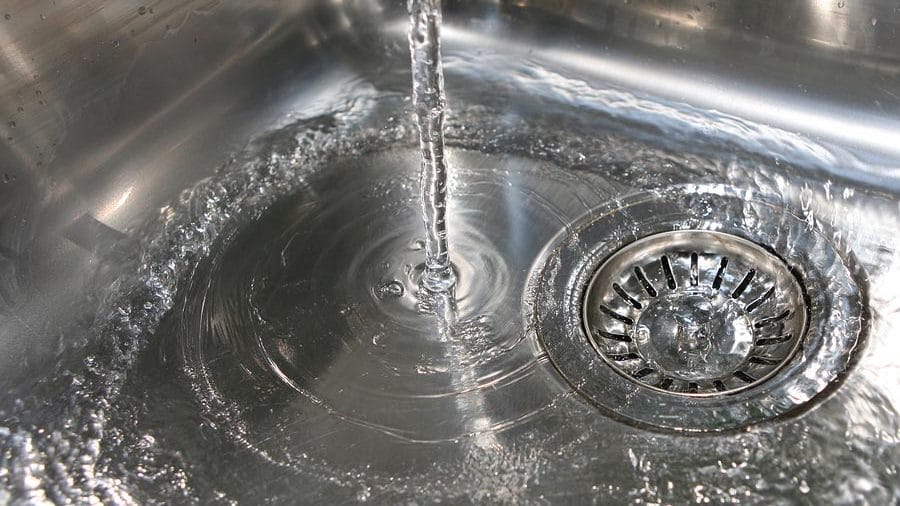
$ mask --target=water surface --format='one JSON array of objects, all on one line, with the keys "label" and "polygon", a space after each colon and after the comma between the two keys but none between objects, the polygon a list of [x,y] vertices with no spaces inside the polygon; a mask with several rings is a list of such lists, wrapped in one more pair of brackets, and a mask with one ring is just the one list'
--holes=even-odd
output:
[{"label": "water surface", "polygon": [[[897,195],[840,179],[844,155],[793,134],[571,78],[544,64],[457,52],[444,58],[450,94],[445,126],[446,158],[449,165],[448,252],[457,274],[454,332],[441,332],[417,295],[427,237],[422,227],[419,142],[408,92],[406,69],[346,82],[346,99],[262,134],[211,177],[188,190],[133,234],[143,251],[131,277],[105,293],[108,303],[88,345],[47,376],[40,388],[2,409],[0,471],[7,499],[130,502],[298,500],[409,502],[427,497],[457,502],[719,503],[890,503],[898,501],[900,371],[896,364],[900,262],[893,237],[900,223]],[[735,433],[691,436],[642,430],[605,417],[562,382],[538,344],[528,318],[532,274],[561,233],[597,209],[646,192],[664,195],[685,184],[706,185],[734,195],[763,194],[789,205],[809,227],[827,224],[833,245],[858,259],[870,308],[869,336],[858,364],[839,389],[808,414]]]}]

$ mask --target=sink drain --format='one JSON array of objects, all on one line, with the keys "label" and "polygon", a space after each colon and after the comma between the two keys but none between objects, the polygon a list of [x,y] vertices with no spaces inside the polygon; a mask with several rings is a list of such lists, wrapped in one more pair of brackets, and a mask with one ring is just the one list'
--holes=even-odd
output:
[{"label": "sink drain", "polygon": [[599,354],[618,372],[651,388],[691,396],[727,394],[752,387],[772,376],[793,356],[804,335],[807,313],[801,285],[782,261],[759,246],[736,236],[715,232],[698,230],[660,233],[632,243],[612,255],[597,271],[586,290],[584,318],[588,336]]},{"label": "sink drain", "polygon": [[594,211],[563,234],[532,277],[531,326],[556,369],[577,392],[610,416],[636,425],[683,431],[722,431],[802,412],[838,385],[851,366],[867,323],[864,294],[859,286],[865,278],[851,252],[836,249],[829,238],[839,236],[822,224],[802,219],[803,210],[787,204],[780,198],[717,186],[692,186],[630,196]]}]

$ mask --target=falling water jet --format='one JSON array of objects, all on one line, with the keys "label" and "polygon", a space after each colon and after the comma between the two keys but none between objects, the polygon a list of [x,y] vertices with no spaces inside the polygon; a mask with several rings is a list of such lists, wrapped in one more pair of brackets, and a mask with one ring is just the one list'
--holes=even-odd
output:
[{"label": "falling water jet", "polygon": [[426,271],[421,282],[421,287],[432,292],[450,292],[456,281],[449,257],[446,222],[448,169],[444,157],[444,145],[443,128],[445,101],[440,46],[441,0],[409,0],[408,7],[410,16],[409,39],[412,69],[413,97],[422,155],[420,182],[425,233]]}]

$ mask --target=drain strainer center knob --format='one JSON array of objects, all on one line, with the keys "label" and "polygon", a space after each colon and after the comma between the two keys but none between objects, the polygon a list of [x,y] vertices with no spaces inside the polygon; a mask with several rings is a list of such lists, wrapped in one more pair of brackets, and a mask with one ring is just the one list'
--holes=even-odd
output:
[{"label": "drain strainer center knob", "polygon": [[666,376],[689,381],[710,380],[733,375],[746,361],[753,345],[752,323],[747,317],[742,306],[731,299],[715,293],[687,292],[664,296],[651,301],[640,314],[634,327],[633,338],[639,354]]}]

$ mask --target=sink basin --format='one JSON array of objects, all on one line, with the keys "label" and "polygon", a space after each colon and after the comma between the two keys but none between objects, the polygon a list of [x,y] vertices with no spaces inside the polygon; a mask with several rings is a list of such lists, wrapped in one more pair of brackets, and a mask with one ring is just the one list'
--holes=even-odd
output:
[{"label": "sink basin", "polygon": [[[700,502],[890,504],[900,501],[900,344],[900,253],[895,235],[900,226],[900,10],[890,1],[590,1],[449,2],[444,5],[443,52],[447,100],[450,254],[460,282],[452,302],[417,295],[423,259],[417,180],[420,161],[411,106],[406,6],[396,2],[149,1],[144,3],[81,0],[0,5],[0,377],[0,502],[322,502],[675,503]],[[711,362],[708,353],[733,344],[728,361]],[[637,326],[668,337],[642,342]]]}]

